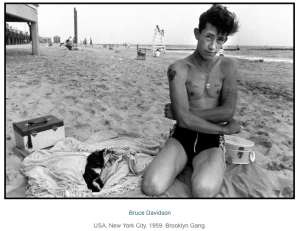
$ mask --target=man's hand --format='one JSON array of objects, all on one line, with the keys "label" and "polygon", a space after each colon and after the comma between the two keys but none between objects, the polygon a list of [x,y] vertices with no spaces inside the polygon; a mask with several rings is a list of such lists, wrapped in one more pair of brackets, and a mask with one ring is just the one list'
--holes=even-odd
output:
[{"label": "man's hand", "polygon": [[164,113],[165,117],[172,120],[176,120],[175,115],[174,115],[171,103],[169,103],[165,105],[164,109]]},{"label": "man's hand", "polygon": [[242,128],[240,124],[235,120],[233,118],[233,120],[228,123],[228,124],[223,127],[225,128],[224,131],[226,132],[224,132],[226,135],[235,134],[240,132]]}]

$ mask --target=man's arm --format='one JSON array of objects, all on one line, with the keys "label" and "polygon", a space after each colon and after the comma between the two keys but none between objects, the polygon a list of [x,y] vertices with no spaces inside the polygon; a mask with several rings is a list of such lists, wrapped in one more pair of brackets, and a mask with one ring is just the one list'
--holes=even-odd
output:
[{"label": "man's arm", "polygon": [[237,95],[237,65],[231,60],[227,58],[226,62],[222,63],[221,70],[224,70],[225,77],[223,83],[222,89],[220,97],[220,106],[212,109],[202,110],[191,110],[191,113],[201,118],[215,123],[222,122],[230,122],[233,118],[235,111],[236,107]]},{"label": "man's arm", "polygon": [[170,65],[168,69],[168,75],[170,91],[170,95],[173,111],[177,122],[180,127],[185,128],[199,132],[203,133],[214,134],[230,134],[235,133],[241,131],[238,125],[233,123],[231,126],[223,126],[219,125],[209,122],[202,118],[197,117],[189,111],[189,103],[188,99],[186,86],[187,74],[187,68],[181,63],[177,62],[177,63]]},{"label": "man's arm", "polygon": [[[226,63],[225,78],[223,82],[222,91],[220,95],[220,106],[212,109],[200,110],[190,110],[191,113],[201,118],[214,123],[225,122],[230,122],[234,115],[236,106],[237,94],[237,85],[236,81],[237,77],[237,70],[236,66],[234,62],[229,59]],[[172,104],[165,104],[165,113],[167,118],[171,119],[175,119],[175,116],[173,115]]]}]

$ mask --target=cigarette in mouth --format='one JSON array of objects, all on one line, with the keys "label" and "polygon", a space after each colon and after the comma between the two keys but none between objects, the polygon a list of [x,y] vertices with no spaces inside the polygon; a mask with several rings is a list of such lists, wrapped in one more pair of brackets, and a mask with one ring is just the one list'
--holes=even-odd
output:
[{"label": "cigarette in mouth", "polygon": [[244,131],[244,128],[241,124],[240,126],[242,130],[243,129]]}]

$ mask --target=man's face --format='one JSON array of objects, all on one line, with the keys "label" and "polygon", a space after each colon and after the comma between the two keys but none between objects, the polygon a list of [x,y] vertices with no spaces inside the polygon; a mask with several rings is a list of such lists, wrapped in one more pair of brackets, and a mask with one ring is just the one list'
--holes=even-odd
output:
[{"label": "man's face", "polygon": [[209,23],[207,23],[205,28],[201,31],[201,33],[200,34],[199,29],[195,29],[195,34],[197,41],[198,39],[197,49],[200,54],[205,60],[209,60],[213,58],[218,52],[226,41],[228,39],[227,38],[226,34],[219,34],[218,35],[217,30],[214,26]]}]

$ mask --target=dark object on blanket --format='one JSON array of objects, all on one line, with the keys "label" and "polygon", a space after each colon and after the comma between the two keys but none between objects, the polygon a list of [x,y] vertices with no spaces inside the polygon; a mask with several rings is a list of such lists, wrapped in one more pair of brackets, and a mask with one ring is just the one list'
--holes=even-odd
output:
[{"label": "dark object on blanket", "polygon": [[[103,155],[105,150],[101,150],[103,151],[96,151],[91,153],[87,158],[87,164],[85,170],[85,172],[83,176],[88,187],[90,189],[94,192],[99,192],[100,190],[104,185],[100,178],[100,173],[104,167],[104,159]],[[97,183],[99,186],[98,188],[96,185]],[[100,169],[100,172],[96,172],[99,171]]]}]

